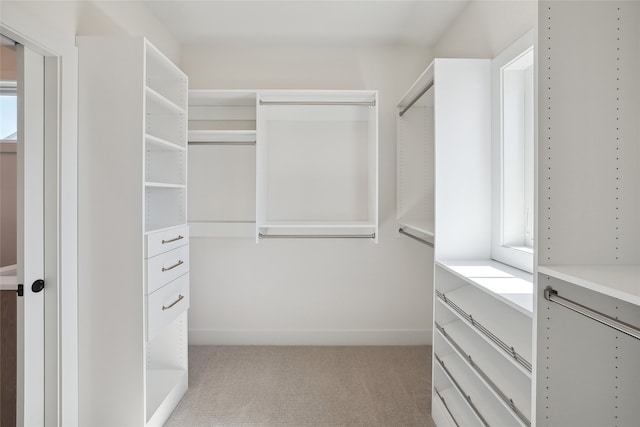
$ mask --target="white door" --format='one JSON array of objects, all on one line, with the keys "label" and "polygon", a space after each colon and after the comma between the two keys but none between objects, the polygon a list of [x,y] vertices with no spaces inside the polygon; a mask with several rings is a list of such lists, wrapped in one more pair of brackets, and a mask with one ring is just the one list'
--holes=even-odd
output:
[{"label": "white door", "polygon": [[44,346],[45,290],[38,291],[37,281],[44,278],[44,57],[19,44],[17,50],[18,74],[18,218],[18,279],[23,285],[23,298],[18,298],[17,399],[17,426],[44,426],[44,400],[45,350]]}]

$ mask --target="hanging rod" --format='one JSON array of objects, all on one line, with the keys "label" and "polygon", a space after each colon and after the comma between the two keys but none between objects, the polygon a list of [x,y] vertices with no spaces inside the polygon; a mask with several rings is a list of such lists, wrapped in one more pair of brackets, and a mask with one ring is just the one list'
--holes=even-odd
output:
[{"label": "hanging rod", "polygon": [[398,232],[404,235],[417,241],[433,248],[434,244],[433,243],[419,237],[407,232],[402,228],[399,228]]},{"label": "hanging rod", "polygon": [[626,323],[566,298],[559,296],[557,291],[550,286],[547,286],[544,291],[544,298],[549,301],[553,302],[580,314],[632,337],[640,340],[640,328],[634,326]]},{"label": "hanging rod", "polygon": [[234,146],[239,146],[256,145],[256,141],[189,141],[188,144],[191,145],[218,145],[223,146],[221,145]]},{"label": "hanging rod", "polygon": [[399,112],[399,116],[402,117],[419,99],[432,87],[433,87],[434,83],[433,81],[430,81],[427,85],[410,103]]},{"label": "hanging rod", "polygon": [[322,106],[375,106],[377,102],[373,101],[364,101],[360,102],[354,101],[267,101],[259,100],[260,105],[299,105]]},{"label": "hanging rod", "polygon": [[269,234],[265,234],[259,233],[258,235],[260,239],[271,238],[283,239],[290,238],[329,238],[333,239],[340,238],[361,238],[374,239],[376,235],[373,233],[369,235],[323,235],[313,235],[309,234],[303,235],[302,234],[298,235],[287,235]]}]

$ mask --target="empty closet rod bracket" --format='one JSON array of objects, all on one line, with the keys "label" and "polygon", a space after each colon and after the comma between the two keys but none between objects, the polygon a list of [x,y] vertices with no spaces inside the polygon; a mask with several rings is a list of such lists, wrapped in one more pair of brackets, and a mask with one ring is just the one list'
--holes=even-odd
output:
[{"label": "empty closet rod bracket", "polygon": [[323,235],[301,234],[300,235],[294,234],[287,235],[273,234],[267,234],[259,233],[258,235],[260,239],[273,238],[279,239],[298,238],[327,238],[332,239],[345,238],[354,239],[358,238],[375,239],[375,233],[367,235]]},{"label": "empty closet rod bracket", "polygon": [[410,103],[399,112],[399,116],[401,117],[419,100],[427,91],[433,87],[434,83],[435,82],[431,81],[427,85]]},{"label": "empty closet rod bracket", "polygon": [[550,286],[547,286],[544,291],[544,298],[549,301],[560,305],[575,312],[612,328],[627,335],[640,340],[640,329],[632,325],[626,323],[607,315],[575,302],[569,299],[559,296],[557,291]]},{"label": "empty closet rod bracket", "polygon": [[360,102],[354,101],[269,101],[259,100],[260,105],[297,105],[320,106],[375,106],[377,102],[373,101],[364,101]]},{"label": "empty closet rod bracket", "polygon": [[241,146],[256,145],[256,141],[238,141],[240,142],[232,141],[189,141],[188,144],[191,145],[204,145],[227,146]]},{"label": "empty closet rod bracket", "polygon": [[399,233],[404,235],[417,241],[433,248],[434,244],[431,242],[426,240],[407,232],[402,228],[399,228],[398,231]]}]

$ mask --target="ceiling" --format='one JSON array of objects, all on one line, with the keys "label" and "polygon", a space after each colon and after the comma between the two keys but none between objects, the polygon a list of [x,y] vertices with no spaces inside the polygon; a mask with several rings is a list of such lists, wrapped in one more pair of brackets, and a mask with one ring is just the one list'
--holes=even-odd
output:
[{"label": "ceiling", "polygon": [[149,8],[182,44],[299,44],[398,45],[433,46],[445,30],[465,6],[469,0],[327,0],[323,1],[311,0],[271,0],[247,1],[243,0],[155,1],[147,1]]}]

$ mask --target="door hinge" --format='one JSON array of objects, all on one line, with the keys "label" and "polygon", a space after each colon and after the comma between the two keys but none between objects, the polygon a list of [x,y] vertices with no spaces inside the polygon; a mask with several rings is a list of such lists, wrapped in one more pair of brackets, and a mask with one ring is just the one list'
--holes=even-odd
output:
[{"label": "door hinge", "polygon": [[24,294],[24,288],[23,284],[18,284],[17,287],[18,287],[17,291],[17,295],[20,297],[22,297]]}]

